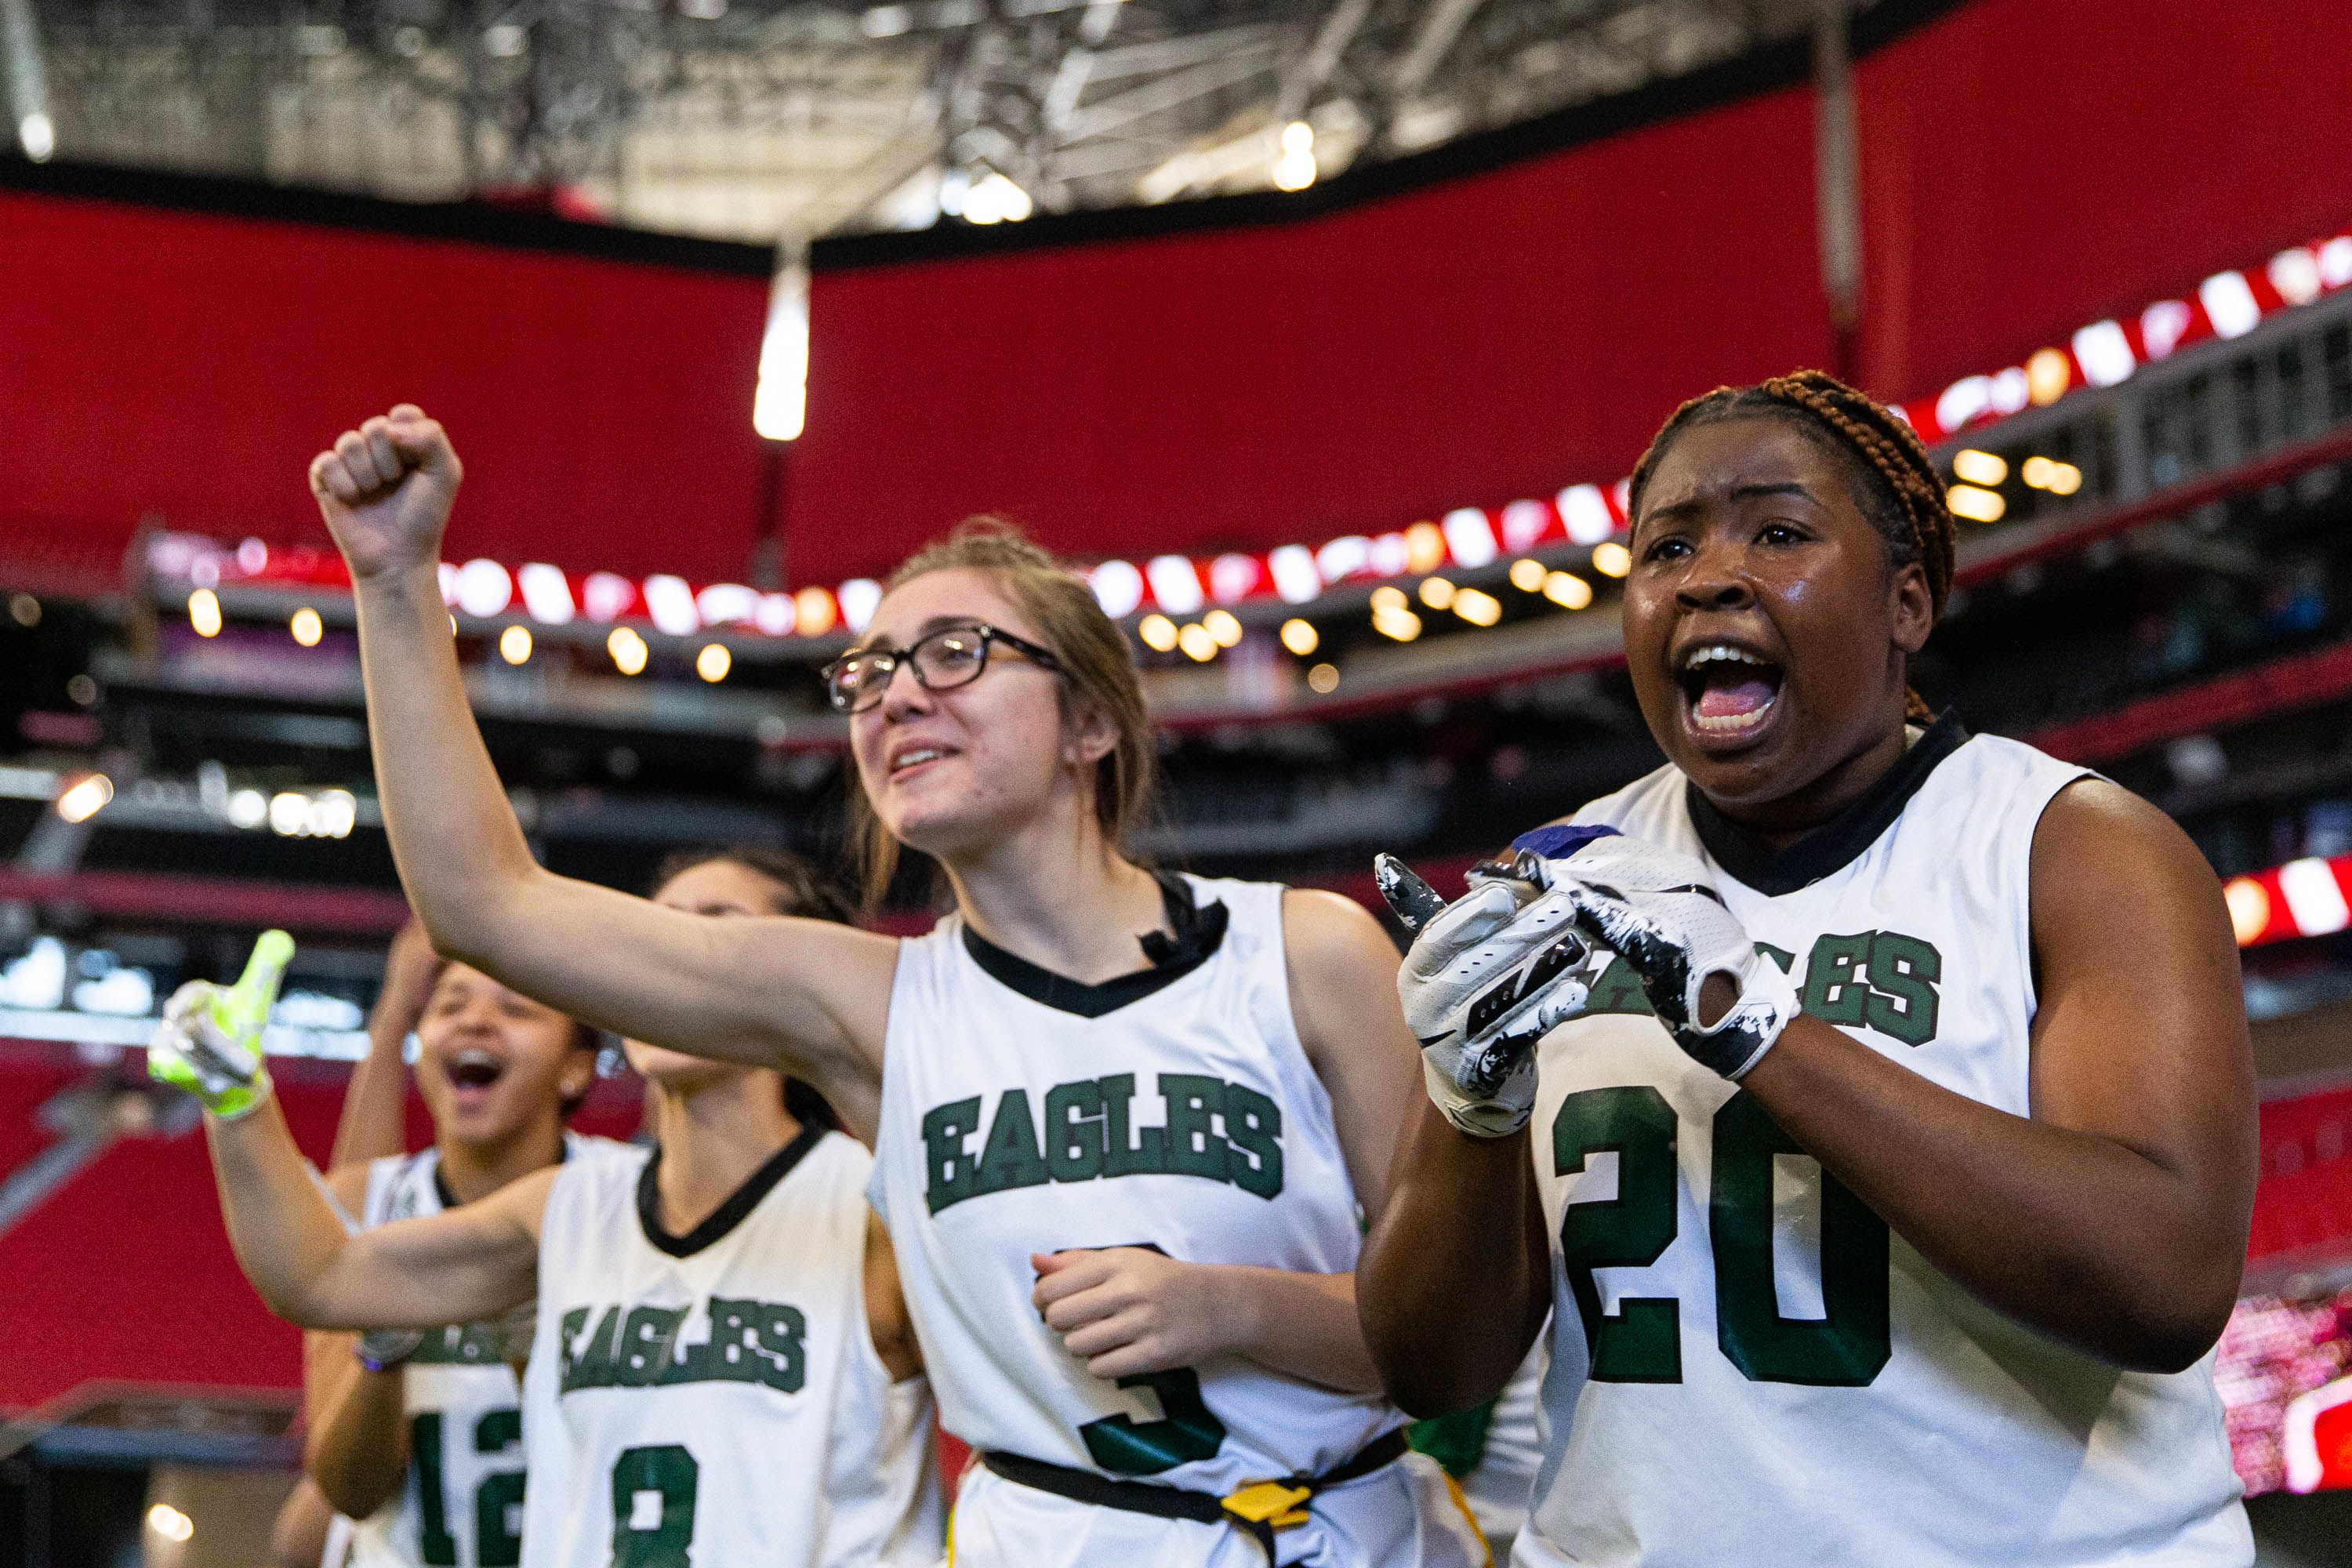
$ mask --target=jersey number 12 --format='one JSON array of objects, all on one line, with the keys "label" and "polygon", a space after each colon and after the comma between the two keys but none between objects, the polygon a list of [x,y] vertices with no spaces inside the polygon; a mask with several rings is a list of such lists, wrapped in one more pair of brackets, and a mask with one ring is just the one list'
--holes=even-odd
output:
[{"label": "jersey number 12", "polygon": [[[1716,1285],[1718,1343],[1725,1355],[1751,1381],[1832,1386],[1867,1386],[1890,1357],[1889,1236],[1885,1223],[1826,1171],[1821,1173],[1820,1276],[1824,1315],[1817,1320],[1782,1317],[1776,1298],[1772,1250],[1774,1155],[1801,1152],[1750,1095],[1741,1091],[1714,1117],[1708,1221]],[[1675,1241],[1678,1227],[1677,1115],[1663,1096],[1646,1085],[1582,1090],[1567,1097],[1552,1127],[1556,1173],[1577,1174],[1597,1152],[1617,1153],[1617,1196],[1568,1205],[1560,1233],[1564,1267],[1586,1332],[1592,1379],[1608,1382],[1675,1383],[1682,1380],[1679,1303],[1671,1297],[1623,1297],[1614,1316],[1604,1312],[1593,1272],[1600,1268],[1648,1267]]]}]

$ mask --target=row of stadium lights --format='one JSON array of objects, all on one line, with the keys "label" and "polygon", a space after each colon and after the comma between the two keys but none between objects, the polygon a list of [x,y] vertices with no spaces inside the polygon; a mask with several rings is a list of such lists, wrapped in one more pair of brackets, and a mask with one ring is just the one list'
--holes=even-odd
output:
[{"label": "row of stadium lights", "polygon": [[[1269,593],[1301,606],[1349,579],[1430,574],[1449,566],[1473,571],[1557,539],[1592,549],[1594,570],[1607,575],[1622,554],[1627,486],[1571,485],[1551,501],[1520,500],[1495,511],[1465,507],[1393,533],[1336,539],[1315,550],[1300,544],[1199,562],[1173,553],[1141,563],[1108,559],[1092,570],[1091,585],[1107,613],[1121,620],[1140,611],[1176,631],[1172,647],[1205,663],[1227,647],[1201,611],[1212,599],[1221,607]],[[2352,283],[2352,234],[2281,251],[2264,268],[2214,274],[2188,299],[2158,301],[2127,321],[2100,321],[2074,333],[2066,348],[2046,348],[1998,374],[1961,378],[1938,395],[1895,410],[1930,441],[2054,401],[2079,385],[2111,387],[2202,335],[2238,338],[2275,310],[2300,305]],[[639,584],[608,572],[591,573],[576,585],[559,567],[530,563],[513,573],[493,561],[442,567],[444,600],[478,619],[502,615],[516,597],[531,621],[563,626],[580,612],[604,623],[642,615],[665,635],[685,637],[706,626],[731,626],[770,636],[824,637],[838,626],[861,632],[882,591],[870,578],[771,594],[724,582],[696,590],[679,577],[656,574]],[[2011,478],[2008,459],[1973,447],[1957,455],[1948,500],[1956,516],[1981,524],[2000,521],[2009,506],[1999,487]],[[2014,475],[2024,486],[2061,498],[2077,493],[2084,479],[2074,465],[2037,455],[2022,459]],[[617,668],[631,675],[646,668],[642,636],[617,626],[607,640]],[[1401,642],[1418,635],[1423,623],[1408,604],[1376,612],[1375,628]],[[696,669],[707,680],[724,679],[732,660],[724,644],[709,643],[697,654]],[[269,552],[251,539],[234,552],[240,571],[259,576]],[[530,657],[529,631],[516,626],[500,638],[501,654],[518,664]],[[295,614],[296,640],[311,647],[324,632],[315,610]],[[191,598],[191,622],[218,630],[218,604]],[[205,557],[189,573],[207,600],[219,566]],[[1571,609],[1572,585],[1547,578],[1538,590]],[[1156,624],[1143,637],[1167,636]]]},{"label": "row of stadium lights", "polygon": [[[312,793],[287,790],[267,795],[258,789],[246,788],[229,792],[223,804],[222,811],[230,825],[244,830],[268,829],[281,837],[347,838],[357,825],[358,801],[349,790],[330,788]],[[65,823],[79,824],[89,821],[116,799],[116,785],[103,772],[89,772],[64,777],[51,806]]]},{"label": "row of stadium lights", "polygon": [[[650,645],[633,626],[614,626],[606,637],[606,648],[616,668],[625,676],[643,674],[649,661]],[[191,593],[187,610],[192,629],[205,639],[217,637],[224,628],[224,616],[217,595],[211,588],[197,588]],[[502,628],[496,646],[503,661],[517,668],[529,662],[534,650],[534,638],[529,626],[515,622]],[[694,663],[696,674],[712,685],[723,681],[731,671],[732,655],[724,643],[711,642],[698,649]],[[307,605],[296,608],[289,617],[289,631],[296,644],[307,648],[318,646],[323,637],[324,623],[318,610]],[[451,629],[457,631],[457,619],[451,616]]]}]

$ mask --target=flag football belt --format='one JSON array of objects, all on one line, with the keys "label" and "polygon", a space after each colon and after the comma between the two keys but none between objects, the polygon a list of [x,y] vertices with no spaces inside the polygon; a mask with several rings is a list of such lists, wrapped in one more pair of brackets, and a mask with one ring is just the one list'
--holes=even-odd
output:
[{"label": "flag football belt", "polygon": [[1223,1497],[1164,1486],[1112,1479],[1095,1471],[1054,1464],[1001,1451],[983,1451],[979,1458],[988,1469],[1011,1481],[1082,1503],[1164,1518],[1232,1526],[1245,1531],[1264,1549],[1269,1565],[1276,1562],[1276,1532],[1307,1522],[1309,1500],[1318,1492],[1374,1472],[1402,1457],[1407,1449],[1403,1430],[1398,1427],[1372,1442],[1350,1458],[1324,1475],[1252,1482]]}]

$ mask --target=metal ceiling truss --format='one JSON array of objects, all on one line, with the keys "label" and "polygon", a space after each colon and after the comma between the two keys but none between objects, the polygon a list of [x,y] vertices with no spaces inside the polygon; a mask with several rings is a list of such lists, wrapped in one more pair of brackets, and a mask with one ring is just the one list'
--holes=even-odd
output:
[{"label": "metal ceiling truss", "polygon": [[1045,212],[1268,186],[1285,124],[1307,121],[1320,174],[1633,88],[1723,60],[1814,26],[1824,0],[932,0],[855,5],[837,0],[3,0],[11,77],[45,94],[58,155],[433,200],[503,190],[565,189],[624,224],[765,242],[936,221],[972,183],[1002,174]]}]

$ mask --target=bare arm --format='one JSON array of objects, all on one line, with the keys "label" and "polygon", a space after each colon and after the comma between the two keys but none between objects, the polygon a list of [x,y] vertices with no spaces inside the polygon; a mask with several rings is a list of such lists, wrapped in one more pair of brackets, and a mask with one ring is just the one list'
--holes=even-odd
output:
[{"label": "bare arm", "polygon": [[234,1121],[207,1115],[206,1123],[225,1218],[240,1266],[271,1310],[289,1322],[310,1329],[425,1328],[495,1317],[535,1295],[538,1233],[546,1198],[559,1167],[546,1167],[462,1208],[381,1226],[348,1237],[299,1152],[274,1097]]},{"label": "bare arm", "polygon": [[[343,1333],[310,1332],[304,1335],[304,1386],[307,1418],[304,1469],[336,1510],[352,1519],[367,1518],[401,1489],[408,1465],[402,1373],[397,1370],[371,1373],[354,1355],[355,1336]],[[368,1170],[363,1163],[338,1168],[327,1180],[345,1211],[357,1215],[364,1203]]]},{"label": "bare arm", "polygon": [[1410,1415],[1430,1416],[1475,1405],[1497,1396],[1528,1353],[1551,1306],[1549,1247],[1527,1131],[1487,1140],[1459,1131],[1425,1099],[1400,1143],[1391,1204],[1370,1228],[1357,1279],[1362,1329],[1389,1394]]},{"label": "bare arm", "polygon": [[300,1478],[282,1506],[271,1531],[267,1568],[320,1568],[327,1545],[334,1510],[313,1481]]},{"label": "bare arm", "polygon": [[877,1215],[868,1215],[863,1265],[863,1286],[869,1336],[877,1354],[895,1382],[923,1373],[925,1367],[902,1293],[895,1253],[887,1232]]},{"label": "bare arm", "polygon": [[336,1170],[404,1152],[406,1097],[404,1044],[427,1004],[438,962],[421,926],[412,920],[396,934],[388,952],[384,982],[368,1018],[369,1051],[354,1068],[343,1101],[330,1165]]},{"label": "bare arm", "polygon": [[439,950],[597,1026],[691,1052],[775,1067],[812,1082],[869,1139],[878,1110],[880,1046],[897,949],[893,940],[815,920],[703,917],[547,872],[533,860],[471,717],[436,574],[440,537],[463,470],[440,427],[406,405],[345,436],[312,462],[311,489],[352,571],[376,771],[388,835],[411,902]]},{"label": "bare arm", "polygon": [[403,1371],[371,1372],[353,1355],[353,1335],[313,1332],[305,1335],[305,1394],[309,1415],[304,1451],[304,1469],[336,1511],[354,1520],[368,1517],[402,1491],[409,1465]]},{"label": "bare arm", "polygon": [[2105,781],[2084,781],[2063,793],[2043,815],[2032,852],[2032,917],[2041,1005],[2033,1027],[2031,1119],[2014,1116],[1943,1089],[1816,1019],[1799,1017],[1743,1083],[1782,1128],[1947,1275],[2018,1321],[2122,1367],[2169,1371],[2188,1366],[2214,1343],[2235,1300],[2250,1222],[2257,1144],[2250,1051],[2235,943],[2214,876],[2184,834],[2153,807]]}]

